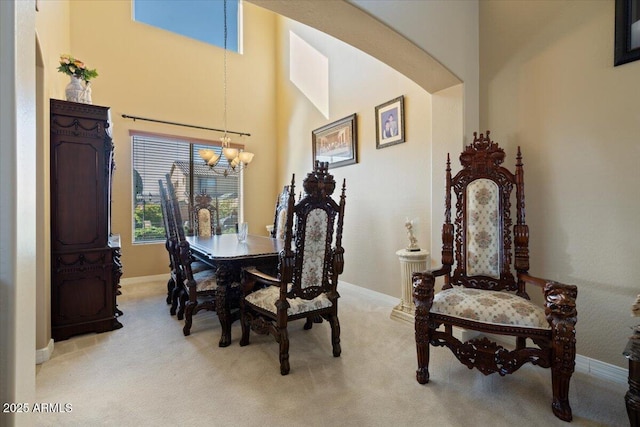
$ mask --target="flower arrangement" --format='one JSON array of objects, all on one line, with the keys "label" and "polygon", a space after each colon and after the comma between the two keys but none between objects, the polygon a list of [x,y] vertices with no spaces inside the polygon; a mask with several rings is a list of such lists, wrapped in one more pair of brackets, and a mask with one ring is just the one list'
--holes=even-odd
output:
[{"label": "flower arrangement", "polygon": [[85,81],[85,82],[89,82],[89,80],[98,76],[97,69],[88,69],[84,63],[80,60],[68,54],[64,54],[60,56],[60,66],[57,68],[59,72],[61,72],[71,76],[75,76]]}]

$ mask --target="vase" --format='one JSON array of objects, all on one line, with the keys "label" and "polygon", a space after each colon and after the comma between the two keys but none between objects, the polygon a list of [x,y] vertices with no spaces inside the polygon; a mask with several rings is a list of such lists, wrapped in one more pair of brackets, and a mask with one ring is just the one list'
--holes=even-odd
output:
[{"label": "vase", "polygon": [[83,93],[85,88],[83,86],[79,77],[75,76],[71,76],[70,82],[65,89],[66,100],[73,102],[82,102]]}]

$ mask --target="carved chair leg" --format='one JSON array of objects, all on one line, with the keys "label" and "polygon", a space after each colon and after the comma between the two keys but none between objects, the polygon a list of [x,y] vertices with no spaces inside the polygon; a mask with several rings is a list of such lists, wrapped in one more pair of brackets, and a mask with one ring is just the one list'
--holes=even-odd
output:
[{"label": "carved chair leg", "polygon": [[240,346],[245,346],[249,344],[250,334],[250,319],[248,315],[244,311],[244,309],[241,309],[241,316],[240,320],[242,331],[240,342],[239,341]]},{"label": "carved chair leg", "polygon": [[430,357],[430,346],[429,348],[430,332],[426,320],[419,321],[416,317],[415,327],[415,331],[418,366],[416,373],[416,379],[421,384],[425,384],[429,382],[429,373],[428,369]]},{"label": "carved chair leg", "polygon": [[[167,284],[167,294],[166,303],[168,304],[172,304],[173,298],[173,291],[175,287],[175,282],[173,278],[174,277],[170,278]],[[172,315],[174,314],[173,312]]]},{"label": "carved chair leg", "polygon": [[171,302],[170,313],[171,315],[175,315],[177,310],[178,310],[179,301],[181,294],[181,290],[178,286],[174,286],[171,293]]},{"label": "carved chair leg", "polygon": [[182,320],[184,319],[185,311],[188,299],[188,295],[186,291],[184,290],[180,290],[179,295],[177,299],[179,300],[179,307],[177,313],[177,318],[178,320]]},{"label": "carved chair leg", "polygon": [[338,317],[336,314],[332,314],[328,319],[330,323],[331,329],[331,335],[333,351],[333,357],[340,357],[341,353],[340,336],[340,326]]},{"label": "carved chair leg", "polygon": [[546,301],[545,314],[552,330],[552,364],[551,368],[552,374],[553,399],[552,406],[553,413],[559,418],[565,421],[572,421],[572,414],[568,398],[570,380],[575,367],[575,358],[576,354],[575,347],[575,326],[577,319],[575,300],[577,296],[577,287],[573,285],[566,285],[554,282],[549,282],[545,285],[544,292]]},{"label": "carved chair leg", "polygon": [[304,330],[308,330],[312,329],[313,323],[313,319],[310,315],[310,317],[307,317],[304,326]]},{"label": "carved chair leg", "polygon": [[572,421],[572,411],[569,403],[568,396],[571,373],[564,372],[560,369],[553,367],[552,372],[553,401],[552,406],[553,413],[562,420],[567,421]]},{"label": "carved chair leg", "polygon": [[[433,303],[435,279],[430,273],[414,272],[412,276],[413,292],[414,302],[416,306],[415,315],[415,337],[417,354],[418,368],[416,372],[416,379],[421,384],[426,384],[429,380],[429,373],[428,369],[429,361],[429,344],[431,337],[431,331],[429,327],[429,313]],[[447,331],[451,332],[451,328]]]},{"label": "carved chair leg", "polygon": [[185,315],[185,324],[183,328],[183,333],[185,336],[189,336],[192,323],[193,312],[197,303],[190,301],[189,300],[186,304]]},{"label": "carved chair leg", "polygon": [[281,375],[286,375],[290,372],[289,357],[289,345],[288,332],[286,328],[279,329],[278,341],[280,345],[280,356],[279,354],[280,362],[280,367]]}]

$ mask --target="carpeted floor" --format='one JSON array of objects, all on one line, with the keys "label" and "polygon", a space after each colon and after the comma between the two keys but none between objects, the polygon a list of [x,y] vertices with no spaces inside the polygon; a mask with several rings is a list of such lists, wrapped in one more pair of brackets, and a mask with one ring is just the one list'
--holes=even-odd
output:
[{"label": "carpeted floor", "polygon": [[[233,344],[226,348],[219,348],[220,328],[215,313],[202,312],[195,316],[191,337],[182,336],[182,322],[170,316],[165,300],[165,281],[151,281],[147,283],[124,285],[119,302],[124,328],[113,332],[84,335],[56,343],[51,359],[37,368],[37,402],[71,404],[71,412],[34,414],[37,426],[449,426],[538,426],[567,425],[553,416],[551,409],[551,383],[549,370],[527,365],[511,376],[485,376],[460,364],[447,349],[432,349],[431,383],[420,386],[415,380],[416,359],[412,324],[389,318],[393,306],[388,301],[369,296],[350,286],[341,287],[340,312],[342,357],[332,358],[329,324],[316,324],[311,331],[303,331],[303,320],[290,325],[290,374],[282,377],[279,372],[278,346],[270,336],[251,335],[251,345],[239,347],[240,325],[235,322],[232,329]],[[625,385],[601,381],[577,372],[572,379],[570,394],[575,426],[628,426],[624,403]]]}]

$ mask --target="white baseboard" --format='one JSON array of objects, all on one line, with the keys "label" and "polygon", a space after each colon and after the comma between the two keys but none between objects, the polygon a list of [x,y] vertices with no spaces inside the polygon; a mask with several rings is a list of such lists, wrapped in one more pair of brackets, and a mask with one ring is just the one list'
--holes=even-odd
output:
[{"label": "white baseboard", "polygon": [[379,303],[393,307],[399,303],[399,299],[379,292],[348,283],[349,282],[339,281],[338,289],[343,288],[347,288],[348,290],[374,300]]},{"label": "white baseboard", "polygon": [[54,340],[52,339],[51,338],[47,346],[41,349],[36,349],[36,364],[41,364],[49,360],[53,351],[54,347]]},{"label": "white baseboard", "polygon": [[165,281],[165,283],[168,281],[170,276],[168,272],[163,274],[154,275],[146,276],[141,276],[129,278],[124,278],[120,280],[120,285],[123,286],[145,283],[153,281]]},{"label": "white baseboard", "polygon": [[613,365],[594,359],[577,354],[575,363],[576,361],[575,371],[587,374],[599,379],[603,379],[622,384],[627,384],[628,380],[628,369],[623,368]]}]

